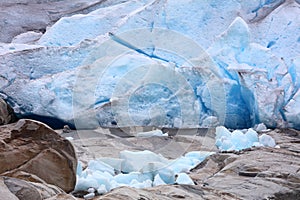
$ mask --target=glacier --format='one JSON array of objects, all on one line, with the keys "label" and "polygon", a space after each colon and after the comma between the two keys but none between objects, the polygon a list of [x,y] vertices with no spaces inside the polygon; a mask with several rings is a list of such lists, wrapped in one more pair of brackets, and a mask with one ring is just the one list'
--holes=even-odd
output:
[{"label": "glacier", "polygon": [[145,0],[141,1],[132,0],[100,8],[86,14],[78,14],[61,18],[52,26],[34,43],[19,39],[10,44],[0,43],[0,94],[14,109],[18,117],[37,118],[57,128],[67,124],[79,129],[93,128],[100,126],[207,127],[221,125],[235,129],[252,127],[256,124],[263,123],[269,128],[280,127],[289,127],[300,129],[300,93],[299,89],[300,43],[300,1],[268,0],[244,1],[230,0],[225,3],[219,0],[205,1],[194,0],[184,1]]}]

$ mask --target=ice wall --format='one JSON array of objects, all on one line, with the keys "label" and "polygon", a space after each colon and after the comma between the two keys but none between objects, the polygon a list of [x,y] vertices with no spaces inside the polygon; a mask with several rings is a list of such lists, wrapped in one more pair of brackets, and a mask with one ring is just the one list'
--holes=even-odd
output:
[{"label": "ice wall", "polygon": [[[300,6],[298,1],[273,0],[245,1],[230,0],[225,2],[218,0],[205,1],[195,0],[166,1],[162,0],[150,1],[129,1],[96,10],[90,13],[61,18],[58,22],[48,29],[35,45],[17,44],[0,44],[0,93],[14,108],[19,116],[35,116],[61,120],[62,124],[67,123],[84,128],[101,125],[106,126],[147,125],[185,127],[224,125],[231,128],[244,128],[262,122],[271,127],[289,127],[300,128],[299,90],[300,40]],[[175,33],[164,37],[155,30],[164,30]],[[133,31],[141,28],[146,29],[150,33],[142,34]],[[134,33],[131,38],[127,33]]]}]

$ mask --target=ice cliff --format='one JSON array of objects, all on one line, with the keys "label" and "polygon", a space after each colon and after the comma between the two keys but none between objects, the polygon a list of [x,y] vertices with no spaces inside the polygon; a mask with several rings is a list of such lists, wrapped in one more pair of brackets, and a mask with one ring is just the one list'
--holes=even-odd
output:
[{"label": "ice cliff", "polygon": [[300,130],[300,6],[299,1],[287,0],[264,0],[246,1],[230,0],[225,2],[220,0],[203,1],[199,0],[152,0],[136,1],[132,0],[126,2],[100,8],[86,14],[79,14],[61,18],[52,26],[33,44],[26,44],[26,33],[14,43],[0,45],[0,94],[15,110],[18,116],[36,118],[58,126],[68,123],[79,128],[88,128],[100,125],[105,126],[151,125],[177,127],[202,127],[222,125],[232,128],[246,128],[262,122],[269,127],[292,127]]}]

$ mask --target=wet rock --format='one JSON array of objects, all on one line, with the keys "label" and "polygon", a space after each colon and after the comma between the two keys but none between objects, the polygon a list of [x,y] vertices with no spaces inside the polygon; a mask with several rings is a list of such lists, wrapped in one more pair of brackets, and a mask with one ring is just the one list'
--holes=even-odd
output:
[{"label": "wet rock", "polygon": [[71,143],[67,140],[63,138],[45,124],[33,120],[21,119],[15,124],[6,125],[0,127],[0,174],[4,176],[8,176],[45,184],[46,183],[55,185],[67,192],[72,191],[75,185],[77,161],[74,149]]}]

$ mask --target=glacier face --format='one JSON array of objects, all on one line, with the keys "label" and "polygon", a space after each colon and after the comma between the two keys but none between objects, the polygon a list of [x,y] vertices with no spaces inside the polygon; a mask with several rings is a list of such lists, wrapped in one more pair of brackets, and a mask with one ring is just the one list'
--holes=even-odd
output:
[{"label": "glacier face", "polygon": [[0,44],[0,93],[13,107],[19,116],[36,116],[59,120],[81,128],[86,128],[98,126],[114,126],[143,125],[187,127],[224,125],[231,128],[241,128],[250,127],[261,122],[270,127],[291,127],[300,129],[299,88],[300,68],[300,6],[298,1],[269,0],[252,2],[231,0],[224,4],[221,0],[204,1],[194,0],[166,1],[162,0],[150,1],[137,1],[133,0],[99,9],[84,15],[76,15],[62,18],[48,30],[34,45],[18,44]]}]

